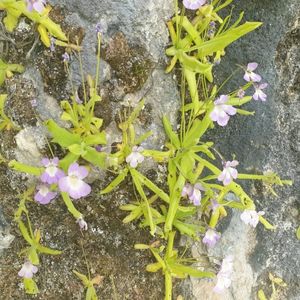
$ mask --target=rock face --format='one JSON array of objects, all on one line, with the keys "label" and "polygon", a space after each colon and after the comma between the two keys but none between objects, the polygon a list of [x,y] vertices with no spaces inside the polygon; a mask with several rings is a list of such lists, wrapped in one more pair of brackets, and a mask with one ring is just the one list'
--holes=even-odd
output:
[{"label": "rock face", "polygon": [[[300,121],[299,107],[300,59],[300,4],[299,0],[235,0],[234,17],[243,9],[247,20],[264,21],[264,26],[230,47],[224,60],[216,71],[218,80],[223,80],[235,69],[235,65],[256,61],[260,66],[258,71],[269,85],[267,102],[263,103],[253,101],[248,104],[248,109],[257,111],[254,117],[237,116],[231,119],[226,129],[216,128],[211,134],[219,150],[229,160],[234,152],[240,162],[239,170],[254,173],[271,169],[284,178],[295,180],[291,188],[278,189],[278,198],[271,197],[260,183],[248,184],[258,209],[266,212],[266,217],[277,226],[276,232],[267,232],[260,224],[255,231],[240,222],[239,213],[233,212],[227,223],[220,228],[223,236],[218,246],[209,252],[209,256],[220,258],[228,254],[235,254],[234,274],[231,288],[222,297],[211,293],[213,282],[193,279],[185,285],[186,300],[199,299],[251,300],[256,298],[257,290],[262,288],[269,297],[272,285],[268,279],[268,272],[282,278],[289,285],[285,288],[279,288],[279,299],[295,300],[300,298],[299,273],[300,246],[295,234],[299,225]],[[83,67],[85,71],[93,73],[96,65],[95,50],[96,44],[95,25],[100,21],[103,31],[103,44],[101,50],[105,59],[101,64],[101,91],[103,100],[96,109],[97,114],[103,118],[111,143],[118,140],[116,121],[117,110],[124,106],[135,106],[140,99],[145,98],[144,116],[139,121],[138,133],[145,129],[154,131],[153,137],[148,143],[158,148],[163,144],[164,138],[161,122],[161,115],[166,113],[174,123],[179,102],[175,83],[170,75],[164,75],[165,60],[164,51],[168,38],[165,22],[173,13],[173,0],[120,0],[116,1],[94,0],[51,0],[49,4],[62,8],[64,21],[69,26],[83,31]],[[163,281],[145,273],[144,267],[152,259],[133,250],[134,242],[149,242],[146,233],[121,223],[123,216],[117,208],[130,198],[130,191],[113,193],[111,198],[95,196],[78,203],[80,209],[86,212],[86,219],[91,229],[85,238],[78,239],[78,228],[62,204],[56,202],[47,207],[32,207],[34,226],[44,226],[44,243],[58,249],[64,249],[71,245],[76,245],[58,258],[45,257],[40,272],[40,294],[37,299],[81,299],[82,287],[69,271],[75,268],[86,274],[85,264],[82,258],[82,243],[86,244],[85,250],[92,265],[91,272],[94,276],[98,272],[105,276],[104,289],[100,288],[102,299],[110,299],[116,282],[117,291],[122,299],[162,299]],[[57,119],[61,111],[56,100],[62,100],[69,93],[59,50],[54,58],[46,51],[38,49],[26,71],[10,89],[20,86],[24,93],[17,94],[11,101],[16,121],[27,121],[20,117],[20,100],[26,94],[27,107],[31,98],[36,96],[39,100],[36,112],[44,120],[50,117]],[[15,191],[21,192],[19,183],[23,185],[26,180],[0,165],[0,191],[4,200],[0,205],[0,263],[6,266],[12,279],[17,277],[17,271],[21,264],[16,254],[23,246],[13,242],[10,253],[6,250],[13,238],[6,223],[2,222],[2,210],[7,221],[12,220],[14,210],[17,206]],[[1,132],[1,152],[11,159],[17,157],[29,163],[38,164],[44,143],[44,132],[38,127],[34,127],[36,120],[30,108],[31,123],[17,135],[15,146],[11,134]],[[25,299],[16,282],[6,282],[0,271],[0,290],[6,292],[3,296],[15,299]],[[78,65],[74,62],[72,69],[75,85],[80,85],[80,73]],[[239,86],[242,81],[235,78],[224,89],[224,93]],[[195,244],[191,252],[196,256],[204,252],[201,244]],[[18,145],[19,151],[13,151]]]},{"label": "rock face", "polygon": [[[295,300],[300,298],[299,286],[300,244],[295,235],[296,230],[299,225],[300,165],[300,135],[300,104],[299,99],[300,59],[299,45],[300,41],[300,4],[299,0],[277,1],[264,0],[256,1],[239,0],[235,2],[234,16],[241,11],[245,11],[245,19],[264,22],[262,27],[234,44],[227,49],[227,54],[216,73],[221,82],[235,69],[235,64],[244,64],[254,61],[259,64],[258,72],[269,85],[267,92],[268,98],[265,103],[253,101],[248,104],[247,109],[256,113],[254,117],[237,116],[231,119],[228,126],[223,129],[218,127],[211,134],[216,143],[217,148],[229,160],[234,153],[240,163],[239,170],[251,173],[260,173],[264,171],[271,170],[279,174],[282,179],[291,179],[295,182],[292,187],[276,188],[278,197],[269,194],[264,186],[257,182],[247,185],[247,189],[251,190],[250,194],[256,202],[257,210],[264,210],[269,221],[276,225],[277,229],[273,232],[265,230],[262,225],[258,225],[256,230],[244,226],[239,219],[238,213],[234,213],[230,223],[221,229],[224,238],[214,251],[210,251],[211,255],[219,257],[236,251],[235,272],[233,278],[232,287],[227,294],[219,297],[207,293],[207,283],[202,281],[197,285],[193,280],[193,293],[195,299],[236,299],[251,300],[256,298],[257,291],[262,288],[267,296],[271,296],[271,283],[267,276],[269,272],[281,278],[287,283],[287,287],[279,289],[278,299],[284,299]],[[223,94],[242,85],[242,72],[239,77],[235,76],[229,85],[225,86]]]}]

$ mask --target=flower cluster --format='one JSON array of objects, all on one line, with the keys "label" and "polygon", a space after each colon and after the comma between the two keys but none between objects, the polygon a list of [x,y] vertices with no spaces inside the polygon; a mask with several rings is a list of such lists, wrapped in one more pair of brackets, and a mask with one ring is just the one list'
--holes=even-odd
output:
[{"label": "flower cluster", "polygon": [[[223,127],[227,125],[231,115],[232,116],[237,113],[237,109],[228,103],[231,98],[227,95],[220,95],[220,97],[215,100],[213,109],[210,114],[211,121],[216,121],[219,125]],[[252,96],[254,100],[266,101],[267,95],[263,91],[268,85],[267,83],[259,84],[257,83],[261,81],[262,77],[254,72],[258,66],[258,64],[254,62],[249,63],[245,69],[245,73],[243,78],[248,82],[251,82],[256,92]],[[235,94],[238,98],[242,99],[245,95],[245,91],[243,88],[239,88],[239,89]]]},{"label": "flower cluster", "polygon": [[231,284],[231,276],[233,272],[233,256],[231,255],[224,258],[222,263],[221,268],[217,275],[217,283],[213,290],[213,291],[217,293],[222,293],[227,287],[228,289]]},{"label": "flower cluster", "polygon": [[88,175],[88,171],[84,166],[80,166],[76,163],[70,164],[68,171],[68,175],[65,174],[64,171],[59,168],[59,160],[56,156],[55,158],[51,159],[46,158],[42,159],[42,164],[45,168],[40,178],[41,184],[37,186],[37,192],[34,197],[35,201],[39,202],[41,204],[47,204],[51,202],[57,195],[57,186],[59,187],[59,191],[63,192],[67,192],[71,198],[76,199],[87,196],[91,191],[91,187],[86,183],[82,180]]},{"label": "flower cluster", "polygon": [[253,62],[248,64],[246,70],[245,69],[244,80],[246,80],[248,82],[252,82],[253,85],[255,89],[255,92],[253,96],[253,99],[257,101],[257,100],[266,101],[267,95],[261,90],[265,89],[268,85],[267,83],[260,84],[256,84],[262,80],[262,77],[254,72],[257,69],[258,65],[256,62]]}]

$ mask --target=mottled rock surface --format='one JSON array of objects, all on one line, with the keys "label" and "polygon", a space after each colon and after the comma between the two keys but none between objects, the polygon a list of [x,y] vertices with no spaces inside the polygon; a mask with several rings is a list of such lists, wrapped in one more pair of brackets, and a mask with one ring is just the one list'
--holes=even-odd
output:
[{"label": "mottled rock surface", "polygon": [[[246,64],[251,61],[257,61],[260,66],[258,71],[269,84],[267,103],[251,101],[246,108],[257,111],[254,117],[237,116],[231,119],[229,125],[225,129],[216,128],[211,134],[219,150],[230,160],[235,153],[240,163],[239,170],[258,173],[272,169],[283,178],[294,179],[294,186],[277,190],[277,199],[268,194],[265,187],[259,183],[248,184],[247,188],[256,202],[258,210],[265,210],[268,219],[278,227],[275,232],[266,231],[260,224],[255,231],[241,223],[238,212],[234,212],[220,228],[224,236],[217,247],[209,252],[211,260],[216,262],[225,255],[235,253],[234,273],[231,289],[221,296],[212,295],[213,281],[191,279],[181,286],[181,291],[187,300],[200,299],[252,300],[256,298],[257,290],[261,288],[270,296],[271,286],[268,276],[269,272],[285,280],[289,286],[279,289],[279,299],[295,300],[300,298],[299,275],[300,245],[294,232],[299,225],[300,122],[299,91],[300,4],[298,0],[236,0],[233,15],[237,16],[240,10],[245,10],[245,19],[264,21],[264,26],[229,48],[225,59],[215,71],[220,82],[226,78],[235,68],[235,64]],[[68,31],[73,42],[78,38],[83,44],[83,67],[85,71],[94,74],[96,61],[96,45],[95,24],[101,22],[103,29],[102,50],[104,59],[101,64],[101,93],[103,100],[96,109],[97,116],[103,117],[110,143],[117,141],[120,137],[115,121],[121,108],[135,105],[140,99],[145,98],[146,105],[139,123],[138,132],[151,129],[155,134],[147,143],[158,148],[163,144],[164,136],[161,125],[161,114],[166,113],[175,122],[178,96],[176,85],[171,76],[163,74],[166,61],[164,51],[168,38],[165,22],[173,13],[173,0],[119,0],[115,1],[93,0],[51,0],[51,4],[55,5],[52,15]],[[99,274],[105,277],[103,283],[97,290],[101,298],[110,300],[115,292],[120,299],[163,299],[163,283],[161,275],[146,274],[145,265],[153,260],[148,253],[132,250],[135,242],[149,243],[150,238],[145,231],[122,223],[125,214],[119,210],[120,204],[126,204],[132,195],[132,187],[128,181],[118,190],[109,196],[101,197],[97,194],[114,176],[109,175],[94,183],[95,193],[78,203],[78,209],[84,213],[90,229],[83,237],[77,225],[61,202],[57,200],[46,207],[30,204],[33,225],[42,229],[43,243],[56,249],[64,249],[64,253],[59,257],[43,256],[38,281],[41,292],[35,299],[83,299],[83,286],[72,274],[72,269],[87,273],[82,251],[83,246],[93,275]],[[41,129],[35,114],[43,120],[51,117],[58,121],[60,112],[59,102],[68,96],[70,87],[61,59],[63,49],[58,48],[54,54],[39,44],[27,62],[25,58],[34,40],[33,28],[22,21],[17,30],[12,36],[16,44],[0,43],[5,58],[12,62],[22,62],[26,67],[26,73],[9,81],[8,90],[12,95],[8,100],[9,111],[18,125],[26,127],[20,132],[0,132],[1,153],[9,159],[17,158],[29,163],[38,164],[39,158],[49,152],[45,146],[45,134]],[[0,299],[28,299],[17,279],[17,273],[22,263],[17,253],[26,246],[12,221],[18,202],[16,194],[22,191],[28,183],[27,178],[9,170],[2,164],[0,168],[0,191],[2,199],[0,209]],[[80,85],[80,70],[76,58],[72,57],[72,71],[76,88]],[[234,77],[232,82],[224,87],[224,93],[239,86],[242,81]],[[195,244],[191,251],[194,256],[206,253],[201,244]],[[31,98],[37,98],[38,106],[33,110],[30,105]],[[7,281],[8,276],[15,279]]]},{"label": "mottled rock surface", "polygon": [[[207,293],[207,283],[202,281],[197,285],[193,282],[194,299],[238,299],[249,300],[256,299],[258,289],[262,288],[269,298],[271,294],[271,283],[267,276],[269,272],[281,278],[287,283],[287,287],[279,289],[278,299],[284,299],[295,300],[300,298],[300,279],[299,275],[300,259],[300,243],[295,234],[296,230],[300,223],[299,213],[300,201],[300,151],[300,112],[299,91],[300,69],[300,4],[299,0],[277,1],[265,0],[253,1],[241,0],[235,2],[234,13],[235,17],[241,10],[245,11],[245,19],[264,22],[262,27],[234,44],[227,49],[227,54],[219,68],[215,70],[220,82],[234,71],[236,64],[244,64],[254,61],[259,64],[258,72],[269,85],[267,89],[268,98],[266,103],[252,101],[245,107],[251,111],[255,111],[255,117],[237,116],[231,119],[227,128],[216,128],[210,135],[216,143],[217,148],[228,160],[235,154],[240,163],[239,171],[260,174],[265,171],[271,170],[277,173],[284,179],[291,179],[295,182],[292,187],[276,188],[278,198],[268,193],[266,187],[258,182],[246,185],[257,205],[257,209],[265,211],[267,217],[277,228],[275,232],[265,230],[262,225],[258,225],[256,230],[246,227],[239,219],[239,213],[234,213],[230,223],[223,224],[221,230],[225,238],[214,251],[209,251],[210,255],[219,257],[236,252],[235,272],[231,289],[225,295],[217,296]],[[225,86],[222,93],[235,89],[243,83],[241,71],[232,80],[230,84]]]}]

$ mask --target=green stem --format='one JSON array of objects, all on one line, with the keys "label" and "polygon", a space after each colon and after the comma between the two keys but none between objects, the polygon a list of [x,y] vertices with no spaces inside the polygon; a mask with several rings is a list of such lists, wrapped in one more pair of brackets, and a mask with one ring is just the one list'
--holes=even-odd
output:
[{"label": "green stem", "polygon": [[164,275],[165,275],[165,300],[172,300],[172,277],[171,275],[167,270]]},{"label": "green stem", "polygon": [[61,193],[63,200],[67,207],[69,211],[74,217],[76,220],[82,217],[82,214],[77,210],[73,204],[73,203],[69,196],[66,192],[61,192]]}]

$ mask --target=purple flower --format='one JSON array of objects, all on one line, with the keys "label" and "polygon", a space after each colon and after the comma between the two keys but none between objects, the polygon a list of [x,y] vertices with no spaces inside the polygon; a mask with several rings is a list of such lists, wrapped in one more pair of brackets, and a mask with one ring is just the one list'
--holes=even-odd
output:
[{"label": "purple flower", "polygon": [[64,63],[68,63],[70,59],[70,58],[69,54],[66,52],[62,55],[63,61]]},{"label": "purple flower", "polygon": [[35,201],[39,202],[41,204],[47,204],[56,197],[57,193],[51,191],[49,186],[45,184],[38,186],[38,191],[35,195],[34,197]]},{"label": "purple flower", "polygon": [[266,83],[264,83],[259,85],[255,84],[254,86],[255,90],[254,96],[253,94],[253,99],[256,100],[266,101],[267,96],[262,90],[266,88],[269,85]]},{"label": "purple flower", "polygon": [[101,145],[97,145],[96,144],[95,149],[97,152],[102,152],[103,150],[103,146]]},{"label": "purple flower", "polygon": [[105,34],[103,33],[107,32],[108,26],[107,27],[107,22],[103,19],[102,19],[96,24],[95,28],[95,32],[96,30],[97,35],[100,34]]},{"label": "purple flower", "polygon": [[214,36],[216,29],[216,23],[213,21],[212,20],[209,24],[209,28],[207,34],[209,38],[212,38]]},{"label": "purple flower", "polygon": [[258,212],[258,213],[254,210],[245,210],[241,215],[240,217],[242,221],[246,224],[251,226],[255,228],[257,225],[259,221],[259,216],[266,214],[262,211]]},{"label": "purple flower", "polygon": [[37,267],[32,264],[33,263],[29,262],[30,261],[24,263],[21,269],[18,273],[19,276],[25,278],[32,278],[33,276],[33,274],[37,273],[38,269]]},{"label": "purple flower", "polygon": [[241,88],[240,88],[237,93],[238,98],[242,99],[245,95],[245,91]]},{"label": "purple flower", "polygon": [[44,9],[46,4],[46,0],[26,0],[27,4],[27,11],[28,9],[31,13],[33,9],[40,13],[42,13]]},{"label": "purple flower", "polygon": [[88,171],[85,167],[81,166],[80,166],[76,163],[74,163],[69,166],[68,172],[68,176],[66,176],[60,179],[58,183],[59,187],[62,192],[67,192],[71,198],[76,199],[87,196],[91,191],[91,186],[86,183],[81,179],[83,179],[88,176]]},{"label": "purple flower", "polygon": [[40,178],[42,182],[50,184],[54,184],[58,182],[60,178],[64,177],[65,176],[64,172],[60,169],[58,168],[59,160],[56,156],[55,158],[49,160],[48,158],[44,158],[42,159],[42,163],[46,168],[44,172],[41,176],[41,178]]},{"label": "purple flower", "polygon": [[259,82],[261,81],[261,76],[253,72],[258,66],[258,64],[254,62],[250,63],[248,63],[246,71],[245,70],[244,80],[248,81]]},{"label": "purple flower", "polygon": [[214,292],[219,293],[219,294],[223,292],[225,288],[229,288],[229,287],[231,284],[231,277],[233,270],[233,256],[231,255],[224,258],[222,263],[221,268],[217,275],[217,283],[213,290]]},{"label": "purple flower", "polygon": [[50,51],[54,52],[55,51],[56,39],[53,37],[51,37],[50,42],[51,42],[50,45]]},{"label": "purple flower", "polygon": [[232,180],[237,178],[238,174],[237,170],[235,168],[239,163],[235,160],[231,161],[229,161],[225,162],[224,167],[222,173],[218,176],[218,180],[221,181],[223,181],[223,183],[225,186],[230,184],[232,181]]},{"label": "purple flower", "polygon": [[88,225],[86,221],[81,217],[77,219],[76,222],[76,224],[77,222],[81,230],[85,230],[85,232],[88,228]]},{"label": "purple flower", "polygon": [[206,3],[206,0],[183,0],[183,5],[188,9],[194,10],[198,9]]},{"label": "purple flower", "polygon": [[230,98],[226,95],[221,95],[214,103],[215,105],[213,110],[210,114],[210,118],[214,121],[218,121],[216,122],[221,126],[226,126],[230,118],[230,116],[232,116],[236,114],[236,108],[233,107],[233,106],[226,104],[225,104],[229,99]]},{"label": "purple flower", "polygon": [[210,247],[214,247],[217,242],[220,238],[220,233],[219,233],[214,230],[209,228],[206,232],[204,238],[202,240],[203,243]]},{"label": "purple flower", "polygon": [[33,108],[36,107],[37,107],[37,98],[36,100],[35,98],[31,100],[30,103]]},{"label": "purple flower", "polygon": [[189,200],[196,206],[199,206],[201,203],[201,190],[204,191],[206,191],[205,190],[200,183],[196,183],[195,185],[190,185],[192,184],[187,183],[184,187],[181,194],[183,197],[188,196]]},{"label": "purple flower", "polygon": [[138,164],[143,162],[144,160],[144,156],[139,152],[142,152],[144,149],[141,147],[134,146],[132,149],[132,150],[131,154],[126,157],[126,162],[129,163],[132,168],[136,168]]}]

